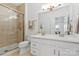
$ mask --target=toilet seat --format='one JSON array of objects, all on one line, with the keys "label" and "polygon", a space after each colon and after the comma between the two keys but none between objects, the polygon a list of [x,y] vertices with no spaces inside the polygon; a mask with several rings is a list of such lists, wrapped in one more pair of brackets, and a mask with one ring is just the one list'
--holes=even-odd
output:
[{"label": "toilet seat", "polygon": [[20,43],[19,42],[19,46],[20,48],[28,46],[29,42],[30,41],[24,41]]}]

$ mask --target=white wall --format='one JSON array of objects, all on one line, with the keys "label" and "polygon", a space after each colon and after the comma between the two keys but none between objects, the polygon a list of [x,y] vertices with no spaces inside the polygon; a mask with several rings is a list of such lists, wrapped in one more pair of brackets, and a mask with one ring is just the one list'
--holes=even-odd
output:
[{"label": "white wall", "polygon": [[36,18],[39,11],[40,11],[41,7],[44,3],[29,3],[27,4],[28,8],[27,6],[28,12],[28,19],[32,18]]},{"label": "white wall", "polygon": [[[33,19],[37,19],[38,13],[40,10],[42,5],[46,3],[30,3],[26,4],[25,8],[26,6],[25,15],[25,39],[26,39],[28,35],[27,34],[29,33],[28,28],[28,20]],[[78,8],[79,4],[72,4],[71,9],[69,12],[70,12],[71,16],[70,16],[73,21],[72,20],[73,28],[73,32],[76,32],[76,30],[78,18],[77,19],[79,12],[79,6]],[[69,5],[71,5],[70,3]]]},{"label": "white wall", "polygon": [[25,40],[28,40],[26,38],[27,38],[29,33],[28,24],[28,20],[33,19],[37,19],[38,13],[40,11],[41,7],[44,3],[26,3],[25,5]]}]

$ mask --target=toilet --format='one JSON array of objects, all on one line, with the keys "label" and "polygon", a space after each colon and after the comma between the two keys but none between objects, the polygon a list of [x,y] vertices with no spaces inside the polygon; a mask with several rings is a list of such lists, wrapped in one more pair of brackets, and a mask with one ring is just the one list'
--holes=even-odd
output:
[{"label": "toilet", "polygon": [[27,55],[27,54],[29,50],[29,41],[24,41],[19,43],[20,55]]}]

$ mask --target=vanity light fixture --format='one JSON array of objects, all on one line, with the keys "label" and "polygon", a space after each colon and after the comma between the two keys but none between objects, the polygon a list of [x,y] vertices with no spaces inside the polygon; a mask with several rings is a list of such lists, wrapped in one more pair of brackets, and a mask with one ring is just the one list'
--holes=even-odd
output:
[{"label": "vanity light fixture", "polygon": [[41,7],[42,10],[45,11],[52,11],[53,9],[58,7],[62,5],[63,4],[52,3],[50,4],[46,4]]}]

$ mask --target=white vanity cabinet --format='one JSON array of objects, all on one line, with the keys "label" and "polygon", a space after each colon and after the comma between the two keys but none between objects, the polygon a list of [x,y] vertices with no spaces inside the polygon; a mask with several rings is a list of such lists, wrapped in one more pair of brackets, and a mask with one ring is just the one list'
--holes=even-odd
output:
[{"label": "white vanity cabinet", "polygon": [[40,41],[37,37],[37,39],[35,38],[31,38],[30,36],[29,40],[30,38],[31,46],[30,44],[31,50],[31,54],[34,56],[40,56]]},{"label": "white vanity cabinet", "polygon": [[36,38],[31,38],[31,51],[32,55],[37,56],[56,56],[57,55],[55,49],[56,51],[56,46],[52,45],[54,46],[48,45],[50,44],[43,43],[44,41],[41,42],[41,40]]},{"label": "white vanity cabinet", "polygon": [[37,56],[41,55],[40,54],[40,50],[39,52],[40,47],[38,46],[41,45],[37,42],[33,42],[32,40],[31,45],[31,51],[32,55]]},{"label": "white vanity cabinet", "polygon": [[64,36],[62,41],[59,37],[59,39],[52,38],[48,38],[44,37],[46,38],[39,36],[41,37],[32,37],[30,38],[31,44],[31,51],[32,55],[39,56],[79,56],[79,43],[77,42],[75,42],[65,41]]},{"label": "white vanity cabinet", "polygon": [[56,46],[53,46],[45,44],[41,44],[40,49],[40,55],[43,56],[56,56],[57,55],[56,48],[57,50]]},{"label": "white vanity cabinet", "polygon": [[59,53],[60,56],[78,56],[76,50],[70,49],[60,48]]},{"label": "white vanity cabinet", "polygon": [[[75,45],[71,43],[69,43],[58,41],[52,41],[54,40],[51,41],[50,39],[46,40],[42,39],[43,40],[40,39],[42,43],[40,43],[40,51],[39,51],[41,56],[78,56],[79,54],[79,48],[76,47],[79,45],[79,44],[76,45],[75,43]],[[72,47],[70,47],[71,45]],[[46,43],[46,41],[47,41],[47,42]],[[63,43],[64,43],[64,44],[63,45]],[[69,46],[68,47],[68,45],[69,45]],[[73,46],[73,45],[74,45],[75,46]]]},{"label": "white vanity cabinet", "polygon": [[[73,44],[72,43],[67,43],[65,41],[66,45],[64,45],[61,47],[61,45],[59,45],[59,54],[60,56],[79,56],[79,47],[78,48],[79,44],[74,44],[74,43]],[[64,42],[62,42],[63,44]],[[72,45],[70,46],[70,44]],[[71,46],[73,46],[71,47]]]}]

